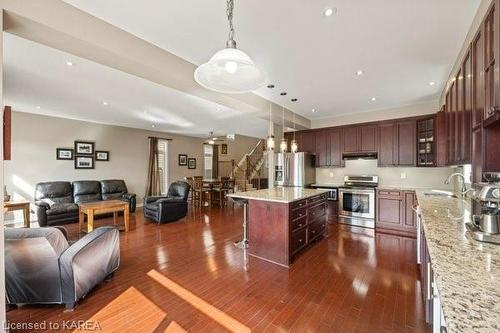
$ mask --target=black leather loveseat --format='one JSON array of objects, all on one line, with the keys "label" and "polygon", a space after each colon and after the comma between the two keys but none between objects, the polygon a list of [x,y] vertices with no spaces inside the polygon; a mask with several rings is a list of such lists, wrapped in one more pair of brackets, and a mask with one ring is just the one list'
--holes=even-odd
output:
[{"label": "black leather loveseat", "polygon": [[78,203],[93,202],[103,200],[120,200],[127,201],[130,206],[130,212],[134,212],[136,208],[136,195],[128,192],[125,182],[122,180],[104,180],[100,181],[81,181],[67,182],[63,181],[45,182],[36,184],[35,193],[35,202],[38,221],[40,227],[58,225],[67,223],[78,222]]},{"label": "black leather loveseat", "polygon": [[181,181],[177,181],[170,185],[166,196],[155,196],[145,197],[143,212],[145,217],[153,220],[158,223],[164,223],[179,220],[187,215],[187,208],[188,206],[187,201],[191,187],[187,182]]}]

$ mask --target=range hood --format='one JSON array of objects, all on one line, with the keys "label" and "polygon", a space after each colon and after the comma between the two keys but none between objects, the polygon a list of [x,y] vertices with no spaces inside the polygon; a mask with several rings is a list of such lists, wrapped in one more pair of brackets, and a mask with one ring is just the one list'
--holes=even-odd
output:
[{"label": "range hood", "polygon": [[350,153],[344,153],[342,154],[342,158],[345,160],[358,160],[360,159],[373,160],[378,158],[377,152],[354,152]]}]

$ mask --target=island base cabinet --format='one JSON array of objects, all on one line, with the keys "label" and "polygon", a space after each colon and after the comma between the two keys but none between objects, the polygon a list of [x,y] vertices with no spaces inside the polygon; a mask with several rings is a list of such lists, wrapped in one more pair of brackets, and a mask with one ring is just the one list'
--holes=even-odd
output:
[{"label": "island base cabinet", "polygon": [[287,223],[289,219],[289,213],[288,204],[256,200],[249,200],[249,216],[248,225],[249,243],[248,254],[269,261],[285,266],[289,266],[289,229]]},{"label": "island base cabinet", "polygon": [[289,203],[285,203],[257,200],[249,200],[249,219],[248,223],[249,243],[248,254],[261,259],[283,266],[288,267],[298,253],[316,240],[321,238],[326,233],[327,211],[327,194],[321,194],[305,199]]}]

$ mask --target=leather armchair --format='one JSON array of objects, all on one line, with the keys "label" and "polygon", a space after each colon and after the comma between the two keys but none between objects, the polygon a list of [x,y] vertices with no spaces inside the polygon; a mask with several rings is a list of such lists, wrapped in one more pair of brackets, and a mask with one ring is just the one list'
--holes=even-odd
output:
[{"label": "leather armchair", "polygon": [[73,309],[79,299],[83,297],[98,284],[111,276],[118,269],[120,261],[119,232],[114,226],[99,227],[70,246],[62,232],[56,228],[5,228],[5,237],[6,297],[8,304],[35,303],[50,303],[65,304],[67,309]]},{"label": "leather armchair", "polygon": [[43,182],[36,185],[34,198],[35,200],[36,212],[39,226],[50,226],[73,222],[78,220],[78,205],[74,203],[72,193],[72,187],[70,182]]},{"label": "leather armchair", "polygon": [[129,210],[131,213],[136,211],[136,195],[132,193],[128,193],[128,190],[124,181],[122,180],[116,180],[102,180],[101,182],[102,200],[121,200],[125,201],[129,203]]},{"label": "leather armchair", "polygon": [[144,200],[144,206],[143,211],[145,217],[153,220],[159,223],[164,223],[179,220],[187,215],[187,201],[191,187],[187,182],[178,181],[171,184],[167,193],[167,196],[156,196],[146,197]]}]

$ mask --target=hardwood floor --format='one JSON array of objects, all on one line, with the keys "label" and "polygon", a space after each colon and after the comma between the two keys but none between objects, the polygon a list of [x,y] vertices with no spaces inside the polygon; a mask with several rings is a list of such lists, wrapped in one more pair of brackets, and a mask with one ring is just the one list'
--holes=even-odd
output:
[{"label": "hardwood floor", "polygon": [[[29,322],[50,324],[54,328],[74,330],[80,319],[81,331],[99,328],[103,332],[248,332],[429,332],[425,323],[423,305],[415,260],[416,252],[416,240],[342,225],[330,225],[329,235],[313,247],[304,251],[290,270],[246,255],[234,246],[232,242],[240,237],[242,208],[229,206],[224,208],[215,208],[190,211],[187,218],[170,224],[158,225],[145,221],[140,210],[131,217],[131,232],[121,234],[121,265],[111,282],[105,282],[88,295],[73,312],[65,312],[62,305],[26,305],[6,313],[10,323]],[[69,225],[70,235],[75,237],[78,225]],[[96,226],[110,222],[110,220],[96,220]],[[26,332],[35,330],[14,330],[10,332]]]}]

